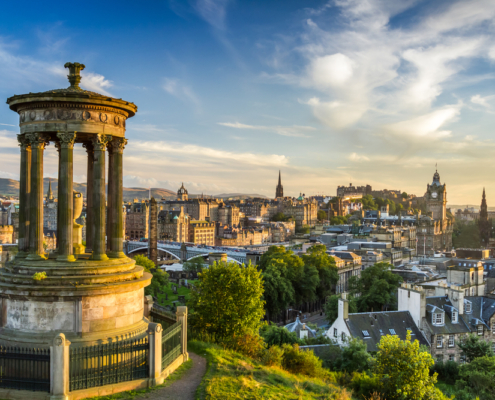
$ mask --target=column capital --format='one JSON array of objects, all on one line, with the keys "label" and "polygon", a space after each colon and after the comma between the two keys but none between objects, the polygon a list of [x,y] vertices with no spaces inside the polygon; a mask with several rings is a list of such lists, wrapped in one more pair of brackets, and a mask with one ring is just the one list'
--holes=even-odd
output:
[{"label": "column capital", "polygon": [[25,135],[18,134],[17,137],[17,138],[19,145],[22,149],[26,149],[31,147],[30,141],[25,137]]},{"label": "column capital", "polygon": [[114,153],[123,153],[123,151],[128,142],[128,140],[124,138],[114,138],[109,142],[108,146],[109,150]]},{"label": "column capital", "polygon": [[96,134],[92,139],[92,143],[95,151],[96,150],[105,150],[108,143],[111,139],[111,135]]},{"label": "column capital", "polygon": [[26,140],[30,143],[32,148],[35,149],[40,149],[44,150],[45,148],[49,143],[49,136],[45,134],[41,133],[26,133],[25,136]]},{"label": "column capital", "polygon": [[59,132],[58,131],[57,136],[59,140],[58,142],[61,148],[66,148],[73,149],[76,137],[76,132]]},{"label": "column capital", "polygon": [[84,149],[85,148],[87,153],[90,154],[92,154],[94,151],[94,147],[92,142],[90,141],[86,142],[85,141],[82,145]]}]

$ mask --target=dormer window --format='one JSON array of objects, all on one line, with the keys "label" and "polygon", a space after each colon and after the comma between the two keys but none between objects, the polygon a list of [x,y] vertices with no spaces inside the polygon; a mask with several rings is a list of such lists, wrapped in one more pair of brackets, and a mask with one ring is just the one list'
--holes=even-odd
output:
[{"label": "dormer window", "polygon": [[472,305],[470,301],[465,301],[465,312],[466,314],[470,314],[472,311]]},{"label": "dormer window", "polygon": [[452,323],[455,323],[453,324],[457,323],[457,311],[452,310]]},{"label": "dormer window", "polygon": [[395,329],[389,329],[390,334],[392,335],[396,335]]},{"label": "dormer window", "polygon": [[434,313],[433,316],[433,324],[438,325],[443,325],[444,321],[444,314],[442,313]]}]

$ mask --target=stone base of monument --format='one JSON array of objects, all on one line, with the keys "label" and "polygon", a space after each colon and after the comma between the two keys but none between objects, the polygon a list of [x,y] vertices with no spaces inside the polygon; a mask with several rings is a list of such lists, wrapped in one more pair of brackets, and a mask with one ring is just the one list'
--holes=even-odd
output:
[{"label": "stone base of monument", "polygon": [[63,333],[72,344],[83,346],[145,336],[148,323],[143,314],[144,302],[144,287],[150,284],[151,274],[147,273],[131,259],[126,258],[101,261],[89,260],[89,255],[79,255],[78,260],[71,262],[53,260],[27,261],[23,259],[17,259],[0,270],[1,312],[0,345],[17,345],[26,344],[38,346],[48,346],[57,333]]}]

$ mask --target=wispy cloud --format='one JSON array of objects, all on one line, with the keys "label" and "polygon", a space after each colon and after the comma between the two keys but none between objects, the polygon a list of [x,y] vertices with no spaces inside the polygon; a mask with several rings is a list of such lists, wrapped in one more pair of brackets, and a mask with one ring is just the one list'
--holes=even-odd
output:
[{"label": "wispy cloud", "polygon": [[190,102],[199,107],[200,103],[199,99],[190,86],[183,83],[180,79],[172,78],[165,78],[165,82],[163,85],[163,89],[168,93],[184,101]]},{"label": "wispy cloud", "polygon": [[238,129],[255,130],[266,131],[270,131],[275,133],[279,135],[291,137],[311,137],[303,132],[307,132],[314,131],[315,128],[308,126],[299,126],[295,125],[291,126],[272,126],[250,125],[244,124],[237,122],[220,122],[217,124],[223,126]]},{"label": "wispy cloud", "polygon": [[216,29],[221,30],[225,29],[226,8],[230,1],[231,0],[196,0],[194,6],[199,15],[207,22]]},{"label": "wispy cloud", "polygon": [[495,98],[495,95],[493,95],[482,97],[481,95],[477,94],[473,96],[472,96],[470,100],[473,104],[481,105],[482,106],[488,108],[492,107],[491,106],[488,102],[494,98]]}]

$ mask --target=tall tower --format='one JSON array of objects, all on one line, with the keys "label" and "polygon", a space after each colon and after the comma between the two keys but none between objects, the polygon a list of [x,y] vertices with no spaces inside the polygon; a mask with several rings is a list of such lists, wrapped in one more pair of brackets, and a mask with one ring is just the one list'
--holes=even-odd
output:
[{"label": "tall tower", "polygon": [[179,189],[177,193],[178,199],[180,201],[187,201],[188,199],[188,192],[185,188],[183,184],[183,182],[180,189]]},{"label": "tall tower", "polygon": [[485,192],[485,188],[483,188],[483,192],[479,218],[478,223],[480,235],[481,242],[484,247],[488,247],[489,239],[491,235],[491,231],[492,223],[491,219],[488,219],[488,214],[486,198]]},{"label": "tall tower", "polygon": [[53,200],[52,201],[54,200],[53,195],[51,184],[51,177],[49,180],[49,185],[48,189],[47,198],[45,199],[49,200]]},{"label": "tall tower", "polygon": [[446,213],[447,197],[446,184],[441,184],[440,180],[440,176],[437,169],[433,176],[433,180],[431,186],[429,183],[427,186],[427,190],[425,194],[425,198],[427,215],[431,212],[433,220],[445,220],[447,216]]},{"label": "tall tower", "polygon": [[279,175],[278,184],[276,188],[276,194],[275,198],[282,198],[284,197],[283,192],[283,187],[281,183],[281,173],[279,169]]}]

